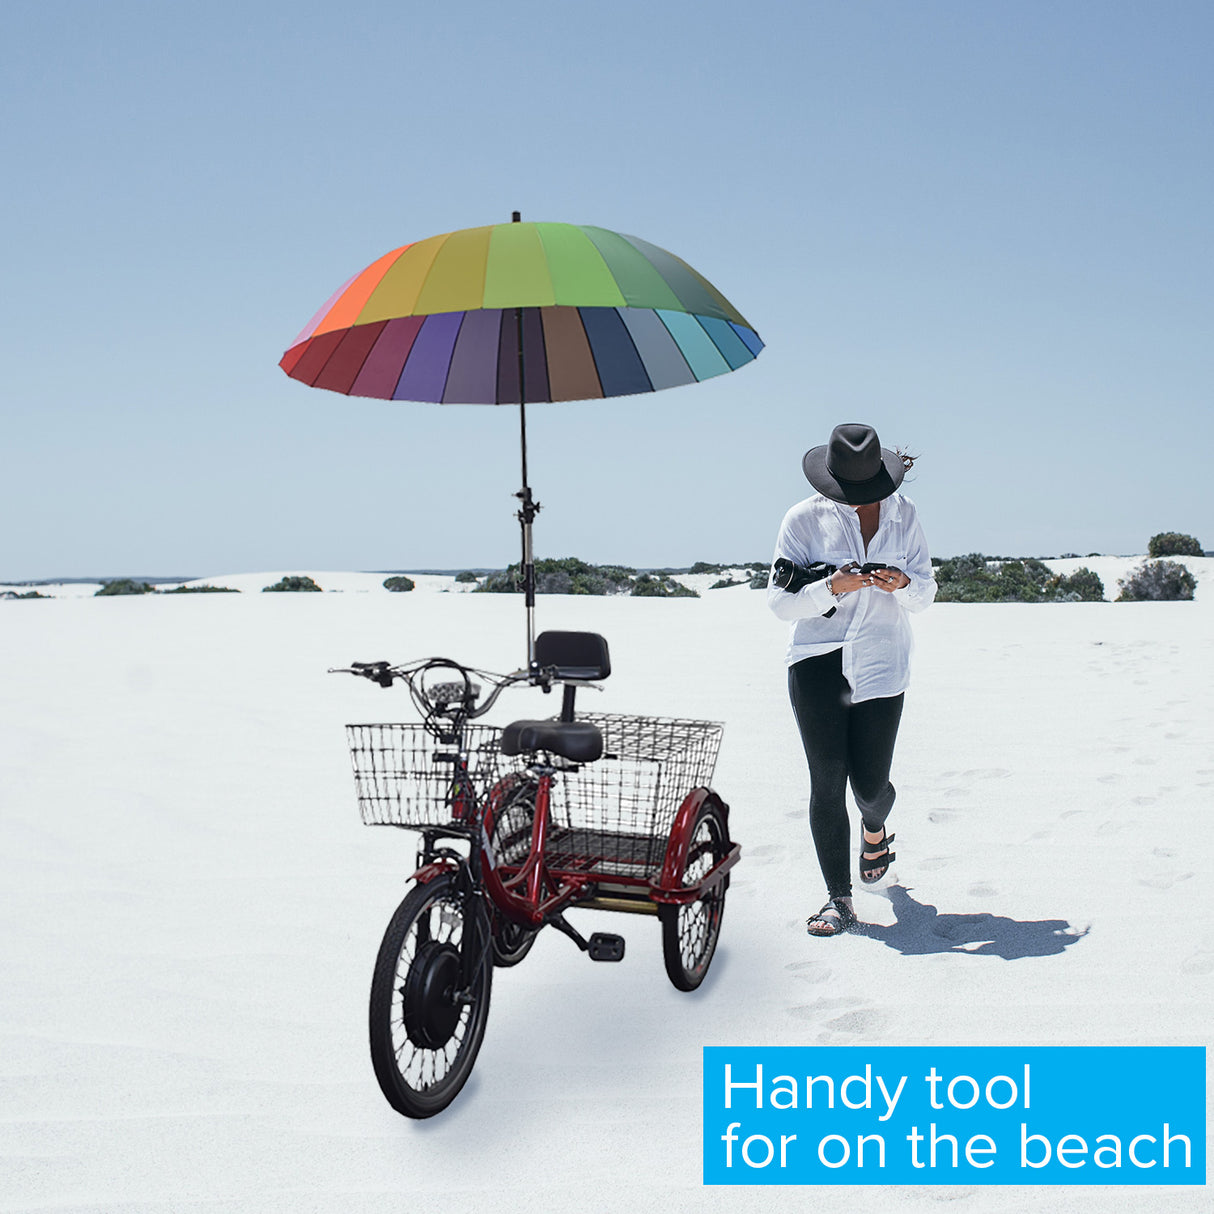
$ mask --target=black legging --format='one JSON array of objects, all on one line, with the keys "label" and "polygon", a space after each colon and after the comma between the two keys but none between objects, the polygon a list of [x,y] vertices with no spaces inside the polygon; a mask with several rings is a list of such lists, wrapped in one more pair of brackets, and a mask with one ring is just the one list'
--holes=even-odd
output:
[{"label": "black legging", "polygon": [[804,659],[789,668],[789,692],[809,766],[811,781],[810,812],[811,831],[830,898],[851,895],[849,820],[844,797],[849,778],[865,826],[874,834],[886,820],[897,794],[888,778],[904,699],[903,694],[852,704],[849,686],[842,672],[842,650]]}]

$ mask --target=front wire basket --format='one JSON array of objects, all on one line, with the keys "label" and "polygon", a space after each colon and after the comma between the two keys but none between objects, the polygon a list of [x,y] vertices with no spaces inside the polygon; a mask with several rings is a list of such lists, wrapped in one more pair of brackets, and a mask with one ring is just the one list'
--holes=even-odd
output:
[{"label": "front wire basket", "polygon": [[544,857],[552,867],[586,869],[611,875],[646,877],[660,869],[676,812],[689,792],[698,787],[710,785],[723,733],[723,725],[708,721],[586,712],[577,718],[598,726],[604,736],[603,758],[581,766],[553,784],[552,828]]},{"label": "front wire basket", "polygon": [[[358,724],[346,726],[361,816],[364,824],[412,827],[472,825],[472,818],[462,816],[465,807],[458,797],[456,745],[440,743],[421,723],[397,724]],[[500,729],[494,726],[468,724],[463,730],[473,797],[480,801],[497,782],[500,766]]]}]

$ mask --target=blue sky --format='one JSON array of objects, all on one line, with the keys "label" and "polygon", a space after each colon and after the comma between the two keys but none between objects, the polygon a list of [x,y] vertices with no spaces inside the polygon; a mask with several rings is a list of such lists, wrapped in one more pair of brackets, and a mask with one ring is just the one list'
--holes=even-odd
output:
[{"label": "blue sky", "polygon": [[1152,532],[1180,529],[1214,547],[1212,274],[1214,7],[1204,3],[882,0],[822,3],[448,3],[6,2],[0,8],[0,220],[4,249],[0,579],[301,569],[500,566],[516,558],[517,411],[379,402],[310,390],[280,373],[280,353],[337,285],[392,247],[436,233],[510,218],[599,224],[670,248],[715,282],[768,342],[758,361],[716,381],[643,397],[532,407],[528,419],[538,554],[647,565],[767,558],[785,508],[808,493],[799,457],[841,421],[871,421],[884,439],[923,454],[906,491],[917,501],[934,553],[1142,552]]}]

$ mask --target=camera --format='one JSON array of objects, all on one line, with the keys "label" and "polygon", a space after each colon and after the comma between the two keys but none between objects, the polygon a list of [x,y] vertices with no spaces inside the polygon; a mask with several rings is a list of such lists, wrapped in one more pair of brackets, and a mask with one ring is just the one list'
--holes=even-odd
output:
[{"label": "camera", "polygon": [[814,562],[808,566],[801,566],[786,558],[780,557],[773,562],[771,577],[772,584],[791,593],[796,593],[805,586],[825,578],[837,570],[837,566],[823,562]]}]

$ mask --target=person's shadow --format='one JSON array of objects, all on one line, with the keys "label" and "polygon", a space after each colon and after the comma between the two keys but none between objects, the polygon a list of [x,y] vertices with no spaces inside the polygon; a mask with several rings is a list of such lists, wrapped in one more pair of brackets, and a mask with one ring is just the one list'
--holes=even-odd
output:
[{"label": "person's shadow", "polygon": [[899,885],[892,885],[884,891],[893,907],[897,922],[888,926],[866,924],[861,928],[862,934],[878,940],[905,955],[922,955],[936,953],[963,953],[1001,957],[1006,960],[1059,954],[1087,934],[1088,929],[1077,930],[1065,920],[1020,921],[988,913],[966,914],[939,913],[935,906],[914,901],[907,889]]}]

